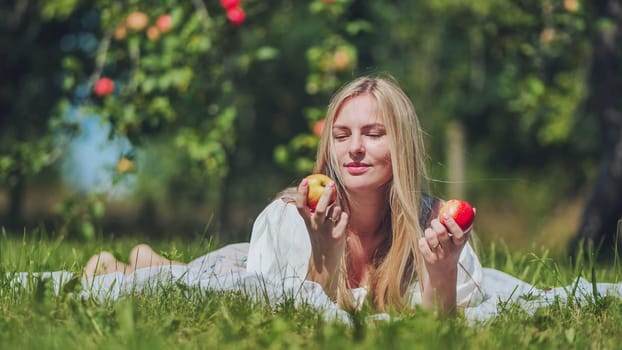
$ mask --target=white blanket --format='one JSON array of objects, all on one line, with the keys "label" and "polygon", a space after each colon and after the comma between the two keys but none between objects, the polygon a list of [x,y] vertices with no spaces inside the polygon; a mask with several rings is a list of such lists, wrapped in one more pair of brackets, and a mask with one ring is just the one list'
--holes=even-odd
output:
[{"label": "white blanket", "polygon": [[[92,298],[104,302],[114,300],[133,293],[156,293],[163,288],[170,288],[173,284],[213,291],[241,291],[256,301],[265,302],[273,306],[291,298],[297,306],[304,304],[312,306],[321,311],[327,320],[338,320],[349,323],[350,319],[348,313],[332,302],[317,283],[294,278],[282,280],[272,279],[245,270],[241,270],[224,275],[215,275],[195,274],[190,267],[174,265],[165,267],[140,269],[130,275],[119,273],[97,276],[92,280],[80,279],[82,286],[79,296],[83,298]],[[515,304],[531,314],[541,307],[549,305],[558,297],[562,302],[570,299],[583,305],[593,299],[595,289],[600,296],[622,296],[622,284],[604,283],[593,284],[584,279],[579,279],[574,283],[565,287],[542,290],[498,270],[485,268],[481,287],[485,297],[481,303],[464,308],[464,315],[471,322],[485,321],[499,314],[508,304]],[[60,293],[63,286],[74,278],[80,278],[74,273],[63,271],[37,273],[11,273],[7,275],[15,287],[23,286],[37,281],[45,281],[51,284],[55,293]],[[390,319],[388,314],[372,315],[374,319]]]}]

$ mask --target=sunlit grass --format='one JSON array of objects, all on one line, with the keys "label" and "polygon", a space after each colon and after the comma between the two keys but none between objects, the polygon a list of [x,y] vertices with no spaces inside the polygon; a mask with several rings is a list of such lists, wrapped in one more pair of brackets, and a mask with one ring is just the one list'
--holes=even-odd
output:
[{"label": "sunlit grass", "polygon": [[[618,348],[622,341],[619,325],[622,321],[622,302],[619,298],[597,297],[581,307],[575,302],[557,302],[531,315],[511,304],[506,304],[498,316],[480,324],[470,324],[464,317],[448,318],[420,310],[390,322],[371,320],[368,310],[354,316],[351,325],[326,320],[321,313],[310,307],[296,307],[291,299],[274,306],[251,299],[237,292],[215,292],[173,285],[157,294],[134,294],[113,302],[103,303],[78,298],[79,283],[56,295],[47,284],[16,290],[0,279],[0,342],[3,348],[87,349],[134,348],[162,349],[181,348],[255,349],[259,348],[330,349],[355,348],[369,349],[458,348],[488,349],[511,348],[597,348],[601,349]],[[124,258],[133,245],[145,241],[137,238],[107,239],[88,243],[50,238],[39,232],[19,237],[0,236],[0,272],[69,270],[78,273],[90,255],[105,248]],[[597,265],[589,260],[559,261],[552,258],[545,248],[529,254],[518,253],[496,242],[479,248],[483,265],[504,271],[542,288],[572,284],[578,277],[599,281],[613,282],[622,280],[617,260],[608,265]],[[202,239],[195,242],[173,241],[151,242],[159,252],[187,261],[216,247],[215,243]]]}]

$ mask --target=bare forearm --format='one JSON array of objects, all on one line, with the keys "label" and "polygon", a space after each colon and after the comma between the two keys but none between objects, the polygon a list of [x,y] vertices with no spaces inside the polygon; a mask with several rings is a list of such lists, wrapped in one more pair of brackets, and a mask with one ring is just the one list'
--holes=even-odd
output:
[{"label": "bare forearm", "polygon": [[447,314],[453,314],[456,309],[456,295],[457,273],[457,267],[452,269],[443,271],[442,273],[430,273],[425,276],[423,280],[422,301],[423,307],[429,310],[437,310]]},{"label": "bare forearm", "polygon": [[340,263],[339,259],[329,259],[322,255],[318,254],[312,254],[309,263],[307,276],[307,280],[315,282],[321,285],[326,293],[333,300],[337,299],[338,280],[339,281],[341,272],[339,267]]}]

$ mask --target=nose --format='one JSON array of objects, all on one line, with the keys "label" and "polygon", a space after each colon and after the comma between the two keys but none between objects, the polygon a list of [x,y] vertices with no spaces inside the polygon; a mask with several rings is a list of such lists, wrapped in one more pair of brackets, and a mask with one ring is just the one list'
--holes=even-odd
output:
[{"label": "nose", "polygon": [[365,147],[361,136],[359,135],[353,135],[350,139],[349,150],[350,156],[354,159],[361,158],[361,156],[365,154]]}]

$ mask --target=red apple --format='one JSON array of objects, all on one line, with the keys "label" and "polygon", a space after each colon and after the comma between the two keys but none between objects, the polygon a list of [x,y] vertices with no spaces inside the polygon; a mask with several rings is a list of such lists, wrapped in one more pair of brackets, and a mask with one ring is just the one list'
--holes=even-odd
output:
[{"label": "red apple", "polygon": [[237,25],[241,24],[245,21],[246,15],[244,11],[240,6],[236,7],[228,8],[226,12],[227,18],[233,23]]},{"label": "red apple", "polygon": [[453,218],[463,231],[466,231],[471,228],[475,217],[475,211],[471,205],[467,202],[462,200],[452,199],[445,202],[441,208],[439,214],[439,221],[443,224],[445,224],[444,213]]},{"label": "red apple", "polygon": [[[308,184],[309,189],[308,193],[307,204],[309,208],[313,211],[316,207],[319,200],[326,187],[331,180],[329,177],[323,174],[311,174],[306,177]],[[333,193],[333,198],[331,198],[331,204],[336,198],[336,193]]]},{"label": "red apple", "polygon": [[226,9],[230,9],[233,8],[238,7],[241,1],[239,0],[221,0],[220,2],[222,7]]},{"label": "red apple", "polygon": [[156,26],[161,33],[165,33],[171,30],[173,25],[172,21],[172,17],[168,14],[162,14],[157,18],[156,22]]},{"label": "red apple", "polygon": [[144,29],[148,25],[149,19],[147,15],[144,12],[136,11],[129,14],[126,20],[126,26],[130,29],[135,31],[139,31]]},{"label": "red apple", "polygon": [[101,97],[106,96],[107,96],[113,93],[115,87],[114,85],[114,81],[109,78],[105,77],[104,77],[102,78],[101,78],[95,83],[93,87],[93,91],[96,95]]}]

